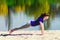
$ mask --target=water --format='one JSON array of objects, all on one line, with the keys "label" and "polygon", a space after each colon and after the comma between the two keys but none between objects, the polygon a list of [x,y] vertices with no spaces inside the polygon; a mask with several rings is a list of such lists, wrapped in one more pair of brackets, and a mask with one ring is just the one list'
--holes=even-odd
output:
[{"label": "water", "polygon": [[52,30],[60,30],[60,21],[59,23],[60,19],[60,14],[56,14],[55,19],[53,20],[51,20],[51,24],[49,29]]},{"label": "water", "polygon": [[[24,25],[30,21],[35,19],[33,18],[35,17],[30,16],[32,17],[26,15],[25,12],[17,12],[15,15],[12,11],[11,14],[11,25],[10,29],[12,29],[23,26]],[[56,14],[53,20],[51,17],[50,22],[50,26],[49,27],[47,26],[47,30],[60,30],[60,14]],[[8,26],[6,24],[6,18],[2,16],[0,16],[0,31],[7,31],[8,30]],[[28,28],[24,29],[21,30],[40,30],[40,26],[38,25],[39,26],[32,27],[32,26]],[[46,23],[44,24],[47,25]],[[46,29],[46,26],[45,27]]]},{"label": "water", "polygon": [[[11,29],[13,29],[17,27],[20,27],[26,24],[27,23],[28,23],[32,20],[34,20],[34,17],[30,17],[25,14],[25,12],[19,12],[21,13],[18,12],[15,16],[12,12],[12,16],[11,16],[12,18],[12,22]],[[37,27],[30,27],[22,30],[38,30],[39,28],[39,26],[35,26]]]}]

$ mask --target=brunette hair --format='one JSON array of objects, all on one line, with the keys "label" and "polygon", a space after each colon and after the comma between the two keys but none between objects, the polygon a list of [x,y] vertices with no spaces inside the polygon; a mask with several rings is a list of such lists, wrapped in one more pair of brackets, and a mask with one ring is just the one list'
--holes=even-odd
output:
[{"label": "brunette hair", "polygon": [[49,14],[45,13],[43,13],[43,15],[42,13],[40,17],[44,18],[45,16],[49,16]]}]

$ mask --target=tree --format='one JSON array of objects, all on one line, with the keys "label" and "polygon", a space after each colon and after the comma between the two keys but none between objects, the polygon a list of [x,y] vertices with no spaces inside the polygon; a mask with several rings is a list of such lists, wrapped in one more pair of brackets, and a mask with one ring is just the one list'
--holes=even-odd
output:
[{"label": "tree", "polygon": [[8,22],[7,21],[8,27],[8,31],[10,29],[11,25],[11,13],[12,7],[16,5],[16,0],[6,0],[6,2],[8,10],[7,20]]},{"label": "tree", "polygon": [[6,0],[0,0],[0,15],[5,16],[7,15],[8,11],[6,3]]}]

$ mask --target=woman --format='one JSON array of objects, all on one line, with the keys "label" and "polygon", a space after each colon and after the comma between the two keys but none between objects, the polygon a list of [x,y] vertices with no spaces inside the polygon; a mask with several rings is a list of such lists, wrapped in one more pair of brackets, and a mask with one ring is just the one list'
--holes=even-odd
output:
[{"label": "woman", "polygon": [[46,21],[49,17],[49,14],[44,13],[44,14],[41,15],[41,16],[36,19],[38,20],[33,21],[29,21],[31,22],[24,25],[21,27],[13,29],[9,31],[10,34],[15,31],[19,29],[22,29],[27,28],[31,26],[35,26],[40,25],[41,29],[41,33],[44,34],[44,23],[43,23],[45,19]]}]

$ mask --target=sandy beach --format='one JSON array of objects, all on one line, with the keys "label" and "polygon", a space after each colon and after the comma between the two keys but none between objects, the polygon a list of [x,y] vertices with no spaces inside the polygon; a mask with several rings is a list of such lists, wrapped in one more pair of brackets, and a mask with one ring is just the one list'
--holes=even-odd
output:
[{"label": "sandy beach", "polygon": [[[43,35],[38,35],[42,32],[37,30],[33,31],[26,31],[20,30],[22,31],[16,31],[11,34],[34,34],[32,35],[22,35],[10,36],[0,36],[0,40],[60,40],[60,30],[45,30],[45,34]],[[8,35],[8,32],[0,32],[0,34],[6,34],[7,33]],[[37,34],[37,35],[36,36],[36,34]]]}]

